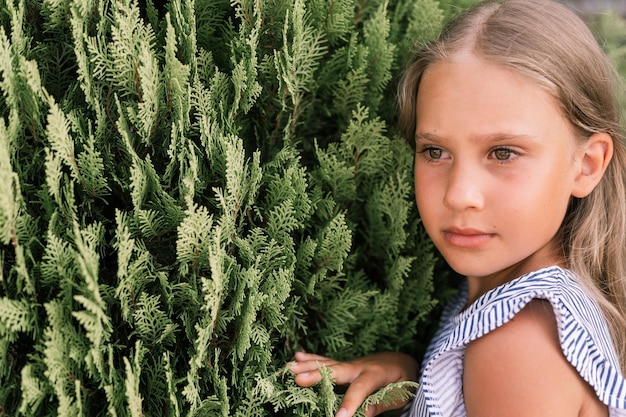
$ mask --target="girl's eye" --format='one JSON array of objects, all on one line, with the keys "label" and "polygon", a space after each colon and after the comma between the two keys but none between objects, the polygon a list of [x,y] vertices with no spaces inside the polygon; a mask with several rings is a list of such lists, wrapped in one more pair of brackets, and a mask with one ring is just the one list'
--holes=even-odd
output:
[{"label": "girl's eye", "polygon": [[505,148],[498,148],[492,151],[494,157],[499,161],[505,161],[511,159],[511,158],[514,154],[514,153],[511,149]]},{"label": "girl's eye", "polygon": [[425,150],[427,153],[430,159],[440,159],[442,156],[442,150],[438,148],[429,148]]},{"label": "girl's eye", "polygon": [[431,160],[438,160],[442,158],[444,154],[444,152],[441,148],[433,147],[424,147],[423,149],[419,151],[419,153],[424,154],[426,159]]}]

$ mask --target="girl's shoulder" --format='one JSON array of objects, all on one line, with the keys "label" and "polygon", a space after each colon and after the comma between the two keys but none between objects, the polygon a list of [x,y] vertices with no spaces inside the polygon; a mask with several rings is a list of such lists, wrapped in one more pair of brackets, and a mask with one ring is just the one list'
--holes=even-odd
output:
[{"label": "girl's shoulder", "polygon": [[469,343],[465,352],[463,382],[466,408],[469,415],[580,415],[581,410],[594,409],[598,412],[586,415],[605,415],[606,409],[586,383],[571,366],[561,351],[554,311],[546,300],[533,299],[507,323],[493,331]]},{"label": "girl's shoulder", "polygon": [[[576,371],[589,384],[604,403],[617,408],[626,409],[626,381],[621,373],[619,363],[605,318],[595,300],[579,285],[573,272],[559,267],[549,267],[522,276],[484,294],[465,310],[453,317],[454,329],[450,341],[458,337],[456,344],[466,345],[470,356],[474,347],[483,347],[488,342],[491,348],[502,349],[502,344],[509,343],[509,354],[521,355],[517,364],[509,364],[506,366],[529,365],[522,360],[524,355],[537,356],[535,363],[540,364],[538,352],[552,353],[566,359],[569,368]],[[544,356],[545,362],[540,367],[547,371],[554,360]],[[555,376],[560,373],[553,369]],[[472,342],[480,340],[471,347]]]}]

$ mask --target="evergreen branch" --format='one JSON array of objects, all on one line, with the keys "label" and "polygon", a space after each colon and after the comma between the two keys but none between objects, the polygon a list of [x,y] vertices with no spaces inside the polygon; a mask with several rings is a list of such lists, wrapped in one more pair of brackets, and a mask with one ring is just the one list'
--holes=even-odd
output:
[{"label": "evergreen branch", "polygon": [[363,403],[357,412],[358,416],[365,417],[365,412],[371,405],[382,404],[386,406],[391,406],[404,403],[414,396],[414,392],[417,388],[419,384],[405,381],[405,382],[392,383],[382,388],[369,396]]},{"label": "evergreen branch", "polygon": [[111,190],[106,178],[104,161],[101,152],[96,148],[95,137],[90,134],[83,150],[79,155],[77,162],[79,170],[82,174],[83,186],[92,198],[98,197],[102,198],[108,195]]},{"label": "evergreen branch", "polygon": [[139,387],[142,362],[145,350],[139,341],[135,345],[135,350],[132,364],[126,356],[123,359],[126,374],[125,385],[125,392],[128,405],[128,410],[131,417],[143,417],[143,409],[142,405],[143,401]]},{"label": "evergreen branch", "polygon": [[[20,413],[25,415],[32,414],[37,410],[39,410],[45,400],[46,395],[50,394],[44,382],[36,375],[32,364],[27,364],[20,372],[21,382],[22,398],[19,410]],[[0,415],[6,416],[6,413],[2,412]]]},{"label": "evergreen branch", "polygon": [[177,230],[178,238],[176,244],[177,259],[184,267],[184,271],[188,270],[194,274],[209,267],[209,241],[213,224],[213,219],[206,207],[199,207],[194,204],[185,210],[185,215]]},{"label": "evergreen branch", "polygon": [[175,417],[180,417],[181,413],[180,408],[178,397],[178,391],[176,385],[174,381],[174,372],[171,365],[170,356],[167,351],[163,353],[163,358],[165,362],[165,371],[167,383],[167,388],[169,403],[173,407],[173,411],[172,415]]},{"label": "evergreen branch", "polygon": [[[98,120],[102,120],[105,112],[102,108],[103,101],[101,88],[99,88],[97,79],[104,77],[105,70],[103,57],[104,53],[102,48],[103,42],[98,40],[88,35],[91,16],[95,14],[101,17],[104,11],[104,2],[98,4],[99,10],[94,10],[96,6],[85,0],[72,2],[69,6],[71,16],[70,20],[71,32],[74,40],[74,44],[73,48],[76,59],[77,73],[77,79],[84,94],[85,99],[92,109],[96,112]],[[100,66],[94,64],[97,62]]]},{"label": "evergreen branch", "polygon": [[[202,22],[198,21],[197,16],[201,7],[200,3],[190,0],[183,0],[172,2],[170,10],[172,23],[176,30],[177,40],[180,44],[179,50],[182,60],[185,64],[190,65],[190,69],[195,69],[198,51],[197,43],[198,39],[197,28],[203,28]],[[174,45],[174,42],[167,40],[165,45]],[[208,2],[210,6],[216,2]],[[219,16],[214,16],[219,21]],[[169,18],[166,14],[166,22]]]},{"label": "evergreen branch", "polygon": [[387,41],[390,30],[390,23],[387,14],[388,1],[384,1],[379,7],[375,14],[368,21],[363,24],[364,40],[369,52],[370,94],[368,102],[369,107],[373,109],[377,107],[381,97],[381,93],[392,76],[391,72],[394,56],[395,45]]},{"label": "evergreen branch", "polygon": [[161,91],[160,72],[157,61],[148,45],[144,43],[141,47],[139,54],[139,65],[135,67],[136,71],[136,81],[138,92],[138,110],[137,115],[139,127],[139,131],[145,143],[149,145],[152,141],[159,118],[159,108]]},{"label": "evergreen branch", "polygon": [[22,202],[19,179],[17,175],[12,169],[10,155],[9,132],[7,130],[3,119],[0,119],[0,177],[2,180],[0,182],[0,242],[3,244],[11,243],[15,248],[18,244],[15,229],[15,224]]},{"label": "evergreen branch", "polygon": [[50,110],[47,119],[47,135],[50,145],[50,152],[60,159],[69,170],[72,178],[77,181],[81,181],[80,172],[76,160],[74,146],[74,142],[69,132],[69,122],[65,115],[54,101],[50,98],[49,104]]},{"label": "evergreen branch", "polygon": [[[249,111],[260,94],[262,90],[261,86],[257,80],[257,73],[258,63],[256,51],[258,47],[259,32],[261,27],[262,18],[257,18],[254,26],[250,20],[250,31],[249,35],[242,28],[239,41],[233,45],[233,56],[243,55],[239,62],[235,63],[231,75],[234,90],[233,104],[228,115],[229,120],[234,120],[239,110],[245,113]],[[255,4],[260,8],[260,1]],[[242,8],[242,9],[247,16],[247,11]]]},{"label": "evergreen branch", "polygon": [[[283,91],[284,97],[290,96],[292,105],[288,106],[283,100],[283,110],[291,106],[291,115],[285,130],[289,137],[293,137],[303,105],[304,94],[309,91],[313,83],[315,71],[318,67],[320,58],[324,55],[325,51],[321,34],[306,23],[305,12],[306,8],[303,0],[296,0],[291,14],[287,13],[283,33],[283,50],[275,52],[274,58],[281,83],[284,83]],[[290,42],[289,33],[293,37]]]},{"label": "evergreen branch", "polygon": [[139,69],[142,52],[150,49],[150,45],[154,42],[154,36],[150,27],[146,27],[140,19],[138,6],[135,0],[122,0],[114,3],[111,31],[111,42],[107,43],[111,60],[105,63],[108,79],[120,88],[120,96],[124,98],[137,97],[141,103],[142,92],[139,77]]},{"label": "evergreen branch", "polygon": [[[74,387],[77,377],[76,364],[72,358],[84,357],[84,350],[80,338],[67,320],[67,310],[58,299],[48,303],[44,306],[49,318],[49,324],[43,331],[43,362],[45,366],[44,374],[50,384],[58,403],[57,412],[59,416],[70,416],[77,412]],[[75,350],[74,355],[70,355],[70,350]]]},{"label": "evergreen branch", "polygon": [[0,329],[3,329],[2,333],[8,332],[13,333],[29,333],[35,331],[35,316],[31,305],[27,304],[26,301],[12,300],[6,297],[2,297],[0,300]]},{"label": "evergreen branch", "polygon": [[25,27],[24,22],[24,18],[26,11],[26,5],[24,0],[20,0],[17,5],[12,1],[7,1],[5,5],[10,16],[10,32],[12,41],[16,55],[24,55],[28,49],[29,37],[24,33],[23,28]]},{"label": "evergreen branch", "polygon": [[[175,133],[182,135],[189,124],[189,115],[191,108],[189,76],[192,69],[180,62],[177,57],[177,41],[175,29],[168,14],[166,17],[167,29],[166,34],[165,57],[165,79],[167,83],[167,98],[169,110],[174,112],[173,121],[172,140],[168,152],[171,158],[173,158],[177,140]],[[179,17],[175,21],[181,24],[184,22],[182,16],[178,15],[183,11],[179,11],[174,15]],[[193,45],[195,38],[188,40]],[[194,36],[195,31],[189,35]],[[191,12],[190,17],[194,18]]]},{"label": "evergreen branch", "polygon": [[145,345],[154,349],[158,347],[163,347],[167,348],[176,342],[176,334],[178,330],[178,326],[172,321],[162,309],[159,296],[152,296],[142,293],[137,302],[137,307],[134,313],[134,322],[135,328],[134,333],[137,334]]},{"label": "evergreen branch", "polygon": [[319,400],[322,404],[324,414],[328,417],[334,416],[340,399],[334,392],[334,381],[332,377],[332,371],[328,368],[323,366],[318,369],[322,377],[322,378],[319,384]]},{"label": "evergreen branch", "polygon": [[315,256],[317,272],[326,271],[340,271],[352,243],[351,239],[352,235],[345,222],[345,216],[341,214],[333,218],[321,234],[321,238],[318,242],[317,252]]}]

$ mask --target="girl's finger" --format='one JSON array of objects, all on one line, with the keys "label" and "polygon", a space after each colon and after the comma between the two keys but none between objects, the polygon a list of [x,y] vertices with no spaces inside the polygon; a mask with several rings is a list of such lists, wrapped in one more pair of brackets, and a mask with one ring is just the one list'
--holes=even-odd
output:
[{"label": "girl's finger", "polygon": [[321,381],[322,378],[320,373],[316,370],[313,371],[300,373],[295,375],[294,381],[295,379],[296,384],[302,387],[308,387],[312,386]]},{"label": "girl's finger", "polygon": [[321,380],[320,368],[327,368],[330,372],[330,376],[337,385],[344,385],[352,383],[355,377],[355,371],[351,365],[345,363],[330,360],[326,361],[315,361],[299,362],[288,364],[289,368],[295,375],[297,377],[304,374],[309,374],[295,380],[300,385],[300,382],[306,383],[308,387],[309,383],[313,384]]},{"label": "girl's finger", "polygon": [[[348,417],[352,416],[370,394],[374,392],[378,387],[377,383],[371,379],[362,377],[356,378],[347,389],[336,417]],[[368,410],[367,416],[370,416],[375,414],[370,414],[378,410]]]},{"label": "girl's finger", "polygon": [[295,360],[300,362],[301,361],[319,360],[324,361],[330,360],[330,358],[323,356],[315,354],[304,352],[296,352],[294,356]]},{"label": "girl's finger", "polygon": [[324,361],[312,360],[310,361],[292,362],[287,365],[290,370],[296,374],[317,370],[321,367],[331,367],[337,363],[334,361],[328,360]]}]

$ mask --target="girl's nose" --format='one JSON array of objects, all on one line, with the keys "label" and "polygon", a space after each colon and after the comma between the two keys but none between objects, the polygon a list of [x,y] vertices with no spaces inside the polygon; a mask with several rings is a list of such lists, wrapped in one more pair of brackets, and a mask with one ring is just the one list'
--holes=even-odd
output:
[{"label": "girl's nose", "polygon": [[470,209],[482,209],[484,205],[484,192],[481,177],[478,169],[455,163],[448,172],[447,185],[446,191],[444,197],[444,205],[448,208],[455,211],[460,211]]}]

